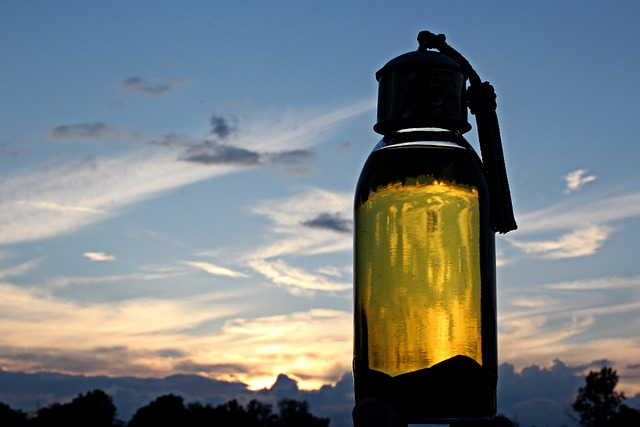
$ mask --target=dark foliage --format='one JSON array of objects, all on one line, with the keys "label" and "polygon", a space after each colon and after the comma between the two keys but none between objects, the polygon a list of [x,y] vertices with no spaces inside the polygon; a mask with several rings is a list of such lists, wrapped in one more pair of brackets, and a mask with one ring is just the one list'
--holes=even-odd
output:
[{"label": "dark foliage", "polygon": [[181,426],[187,417],[187,411],[184,404],[183,398],[172,394],[159,397],[146,406],[139,409],[133,416],[127,425],[131,427],[158,426],[166,425],[169,426]]},{"label": "dark foliage", "polygon": [[183,398],[172,394],[160,396],[142,408],[138,409],[127,424],[116,419],[116,410],[111,397],[101,390],[95,390],[86,394],[80,394],[69,403],[62,404],[56,403],[40,409],[30,418],[24,411],[15,410],[0,401],[0,426],[5,427],[124,427],[172,426],[197,427],[227,426],[242,427],[328,427],[329,419],[316,417],[309,412],[308,403],[285,399],[278,403],[279,414],[274,414],[272,405],[253,400],[244,407],[235,400],[216,406],[196,402],[185,405]]},{"label": "dark foliage", "polygon": [[279,427],[328,427],[329,423],[329,419],[318,418],[314,417],[309,411],[307,402],[299,402],[294,400],[287,399],[279,401],[280,420]]},{"label": "dark foliage", "polygon": [[116,418],[116,408],[111,397],[101,390],[95,390],[84,394],[80,394],[69,403],[63,404],[56,403],[38,410],[34,418],[31,419],[29,425],[40,427],[58,426],[73,427],[82,427],[89,426],[96,427],[110,427],[120,425]]},{"label": "dark foliage", "polygon": [[0,402],[0,425],[4,427],[22,427],[28,425],[28,421],[27,414],[22,411],[13,409],[8,405],[4,403]]},{"label": "dark foliage", "polygon": [[579,415],[580,425],[587,427],[615,427],[640,426],[640,411],[620,404],[625,398],[624,393],[615,391],[618,380],[617,372],[609,367],[604,367],[599,371],[592,371],[587,375],[585,387],[580,387],[575,401],[572,406]]}]

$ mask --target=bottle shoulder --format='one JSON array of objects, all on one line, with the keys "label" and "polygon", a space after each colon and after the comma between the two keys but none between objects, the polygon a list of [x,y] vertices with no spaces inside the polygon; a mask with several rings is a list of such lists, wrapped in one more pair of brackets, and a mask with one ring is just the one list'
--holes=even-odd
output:
[{"label": "bottle shoulder", "polygon": [[421,131],[404,134],[397,134],[382,139],[368,157],[361,172],[356,190],[356,198],[360,200],[366,200],[369,193],[379,188],[395,183],[405,183],[421,177],[476,188],[481,193],[486,194],[486,179],[481,161],[473,149],[464,138],[451,132],[446,133]]},{"label": "bottle shoulder", "polygon": [[410,130],[400,131],[390,135],[384,136],[374,147],[373,151],[390,148],[412,147],[435,148],[454,148],[469,149],[473,151],[472,147],[460,133],[446,130],[432,130],[418,129],[416,130]]}]

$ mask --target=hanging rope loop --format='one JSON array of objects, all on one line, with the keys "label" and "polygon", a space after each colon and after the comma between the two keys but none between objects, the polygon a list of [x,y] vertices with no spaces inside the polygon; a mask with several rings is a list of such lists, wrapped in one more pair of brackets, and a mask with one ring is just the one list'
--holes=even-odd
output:
[{"label": "hanging rope loop", "polygon": [[449,57],[459,64],[469,81],[469,86],[467,90],[467,105],[472,113],[476,118],[479,142],[489,188],[491,203],[491,224],[495,232],[504,233],[517,229],[506,171],[497,115],[496,111],[497,107],[495,90],[489,82],[482,82],[479,76],[467,60],[458,52],[446,43],[446,37],[441,34],[437,35],[427,31],[421,31],[418,35],[419,51],[434,49]]}]

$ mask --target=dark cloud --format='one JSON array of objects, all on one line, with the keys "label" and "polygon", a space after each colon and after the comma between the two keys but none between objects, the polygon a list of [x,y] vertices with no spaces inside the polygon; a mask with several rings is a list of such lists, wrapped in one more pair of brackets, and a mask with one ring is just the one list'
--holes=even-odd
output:
[{"label": "dark cloud", "polygon": [[[0,401],[9,404],[12,408],[30,411],[52,403],[69,401],[78,394],[98,388],[113,396],[120,418],[127,421],[136,410],[161,395],[172,393],[182,395],[186,402],[198,401],[214,405],[236,399],[243,405],[253,398],[266,403],[274,403],[283,398],[308,401],[313,415],[330,418],[332,427],[353,427],[351,416],[354,400],[352,375],[346,372],[326,381],[331,382],[338,380],[335,385],[326,385],[317,390],[310,391],[300,390],[296,382],[285,375],[280,375],[271,387],[256,391],[249,391],[245,383],[213,380],[203,376],[183,374],[160,378],[117,377],[11,372],[0,369]],[[571,405],[575,398],[578,388],[584,385],[586,365],[592,370],[600,369],[600,362],[579,366],[569,366],[556,359],[550,367],[532,365],[517,372],[512,364],[501,364],[498,371],[498,412],[516,421],[522,426],[537,425],[572,425],[570,417],[573,413]],[[186,362],[182,366],[187,373],[201,368],[200,372],[225,373],[242,372],[246,367],[223,364],[202,365]],[[636,408],[640,405],[640,394],[628,397],[625,403]],[[121,352],[121,348],[104,348],[105,352]]]},{"label": "dark cloud", "polygon": [[282,165],[289,165],[302,163],[315,158],[317,154],[312,150],[292,150],[286,151],[265,154],[269,164]]},{"label": "dark cloud", "polygon": [[188,354],[183,351],[178,349],[165,349],[157,351],[156,350],[155,354],[161,357],[166,358],[174,358],[172,359],[186,357],[187,355]]},{"label": "dark cloud", "polygon": [[185,154],[180,157],[181,160],[210,165],[222,165],[226,164],[244,166],[256,166],[260,164],[260,154],[256,152],[216,141],[206,141],[199,145],[194,145],[188,148]]},{"label": "dark cloud", "polygon": [[322,213],[312,219],[304,222],[303,221],[302,225],[313,228],[317,228],[331,230],[339,232],[351,232],[351,221],[343,218],[338,214]]},{"label": "dark cloud", "polygon": [[249,372],[246,366],[239,364],[206,364],[190,362],[180,362],[174,367],[177,370],[188,373],[198,373],[205,372],[209,375],[242,373]]},{"label": "dark cloud", "polygon": [[[260,152],[241,147],[233,143],[232,140],[237,140],[239,135],[238,120],[233,115],[221,115],[213,114],[210,119],[210,133],[214,137],[201,143],[189,145],[181,156],[179,160],[209,165],[229,165],[253,167],[257,166],[284,171],[288,175],[300,175],[305,173],[310,169],[304,164],[316,157],[316,153],[312,150],[301,149],[297,150],[288,150],[272,152]],[[157,144],[174,145],[174,137],[156,142]]]},{"label": "dark cloud", "polygon": [[211,133],[221,140],[230,137],[238,132],[237,123],[237,119],[232,116],[226,117],[215,115],[213,115],[210,120],[211,128]]},{"label": "dark cloud", "polygon": [[134,76],[126,79],[122,82],[122,85],[127,92],[147,96],[155,97],[164,95],[172,91],[177,86],[185,83],[185,81],[180,79],[165,79]]},{"label": "dark cloud", "polygon": [[114,130],[104,123],[99,121],[100,122],[78,124],[60,125],[52,130],[52,136],[56,139],[64,140],[73,139],[101,139],[113,131]]},{"label": "dark cloud", "polygon": [[[116,373],[133,367],[123,367],[120,361],[148,356],[146,354],[136,353],[123,346],[114,346],[110,347],[101,347],[89,349],[85,351],[65,351],[53,349],[49,349],[38,351],[4,348],[0,353],[0,360],[6,359],[18,359],[23,363],[42,371],[61,371],[66,372],[89,373],[99,371],[108,371]],[[144,367],[134,367],[142,375],[151,373]]]},{"label": "dark cloud", "polygon": [[317,391],[300,390],[296,382],[281,374],[272,387],[256,391],[248,390],[247,385],[239,382],[213,380],[202,376],[180,374],[162,378],[144,378],[68,375],[62,374],[10,372],[0,369],[0,401],[6,403],[13,408],[31,411],[53,403],[66,403],[78,395],[96,389],[100,389],[111,395],[118,410],[118,417],[124,421],[128,421],[135,411],[159,396],[171,393],[183,396],[186,402],[198,401],[206,404],[217,405],[235,399],[241,404],[245,404],[254,399],[267,403],[275,404],[279,400],[285,398],[308,401],[313,415],[331,418],[332,427],[343,427],[352,426],[351,416],[350,412],[353,404],[353,386],[350,374],[345,374],[335,386],[328,385]]},{"label": "dark cloud", "polygon": [[169,133],[160,136],[153,139],[148,142],[151,145],[166,147],[171,147],[175,146],[186,145],[185,138],[184,136],[174,133]]},{"label": "dark cloud", "polygon": [[606,360],[597,360],[585,365],[569,366],[560,360],[554,360],[551,366],[545,367],[535,365],[527,366],[517,373],[513,365],[507,363],[500,365],[498,373],[498,405],[499,412],[513,419],[517,419],[520,425],[526,426],[533,425],[566,425],[570,423],[569,414],[574,414],[571,405],[575,399],[578,388],[584,385],[585,379],[585,371],[598,370],[603,366],[613,366],[613,362]]}]

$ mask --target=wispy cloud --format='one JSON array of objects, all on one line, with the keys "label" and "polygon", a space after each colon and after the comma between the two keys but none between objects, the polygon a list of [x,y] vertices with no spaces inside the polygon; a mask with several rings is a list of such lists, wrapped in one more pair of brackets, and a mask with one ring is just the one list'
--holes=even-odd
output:
[{"label": "wispy cloud", "polygon": [[11,267],[0,270],[0,282],[14,277],[18,277],[23,275],[34,269],[40,262],[39,258],[38,260],[33,260],[22,263],[16,266]]},{"label": "wispy cloud", "polygon": [[[174,144],[176,138],[171,138],[169,144],[150,144],[138,146],[130,153],[108,156],[94,156],[89,163],[83,159],[53,166],[35,165],[30,170],[7,175],[0,189],[0,244],[43,239],[72,231],[117,214],[127,206],[190,183],[243,170],[257,158],[260,167],[310,156],[312,146],[327,136],[325,132],[341,122],[371,109],[372,105],[368,102],[354,104],[345,108],[317,115],[306,121],[300,118],[262,123],[248,123],[241,136],[234,136],[234,144],[222,143],[201,143],[202,153],[191,153],[202,157],[191,162],[175,160],[184,155],[185,138],[178,138],[181,144]],[[83,134],[98,136],[105,131],[102,125],[61,128],[59,134],[67,136]]]},{"label": "wispy cloud", "polygon": [[627,278],[613,277],[607,277],[605,278],[598,278],[583,280],[579,280],[567,282],[562,282],[544,285],[544,288],[555,290],[574,290],[581,291],[592,290],[604,290],[627,289],[631,289],[635,288],[640,289],[640,277],[631,277]]},{"label": "wispy cloud", "polygon": [[527,253],[550,259],[555,259],[570,258],[593,255],[598,251],[613,231],[612,227],[604,226],[593,225],[584,227],[563,235],[554,240],[534,241],[520,241],[513,238],[509,239],[510,243],[515,247]]},{"label": "wispy cloud", "polygon": [[519,214],[518,219],[521,224],[517,232],[518,235],[561,230],[569,230],[592,224],[603,224],[624,219],[640,216],[640,191],[634,190],[626,194],[592,194],[559,203],[546,208],[531,212]]},{"label": "wispy cloud", "polygon": [[[231,304],[229,299],[251,301],[239,291],[166,300],[149,298],[107,303],[78,304],[58,298],[45,291],[4,284],[0,284],[3,297],[0,301],[0,329],[4,331],[0,339],[0,362],[5,369],[20,370],[66,369],[71,372],[108,373],[112,375],[150,375],[163,376],[187,367],[191,373],[199,366],[204,370],[201,374],[217,378],[244,381],[255,388],[271,385],[278,374],[285,372],[302,378],[302,387],[318,387],[336,379],[332,374],[349,370],[351,339],[351,314],[346,312],[318,309],[278,316],[238,318],[237,314],[247,309],[237,302]],[[227,318],[220,333],[200,326]],[[48,328],[41,328],[44,321]]]},{"label": "wispy cloud", "polygon": [[111,261],[115,261],[116,257],[113,255],[109,255],[103,252],[86,252],[82,255],[84,256],[90,260],[96,262]]},{"label": "wispy cloud", "polygon": [[235,278],[245,278],[250,276],[247,274],[229,269],[224,267],[218,266],[210,263],[204,262],[186,261],[185,264],[196,268],[206,272],[212,275],[219,276],[223,276]]},{"label": "wispy cloud", "polygon": [[114,128],[110,127],[105,123],[100,121],[98,122],[62,125],[58,126],[51,131],[52,136],[56,139],[62,140],[79,139],[84,139],[99,140],[110,134],[117,132]]},{"label": "wispy cloud", "polygon": [[596,180],[596,175],[587,175],[588,171],[587,169],[579,169],[569,173],[565,176],[566,186],[565,192],[568,193],[581,189],[586,183],[591,182]]},{"label": "wispy cloud", "polygon": [[0,207],[0,243],[10,243],[47,238],[71,231],[117,214],[119,209],[167,190],[225,172],[213,169],[186,167],[168,152],[139,151],[128,155],[97,159],[89,165],[83,160],[6,177],[0,191],[0,198],[4,201]]},{"label": "wispy cloud", "polygon": [[171,92],[178,86],[186,84],[188,81],[181,79],[170,79],[154,77],[147,77],[133,76],[122,81],[122,86],[126,92],[147,96],[156,97],[165,95]]},{"label": "wispy cloud", "polygon": [[[520,227],[517,232],[504,238],[512,247],[526,254],[549,259],[559,259],[593,255],[600,250],[616,229],[620,231],[621,227],[610,225],[615,222],[640,216],[640,193],[635,188],[623,195],[619,188],[615,194],[610,189],[604,194],[582,194],[543,209],[517,215]],[[502,260],[504,265],[513,262],[515,258],[508,257]],[[544,238],[535,238],[535,234],[544,235]]]},{"label": "wispy cloud", "polygon": [[[350,231],[352,194],[333,192],[317,188],[307,188],[299,193],[285,198],[264,201],[253,209],[254,213],[268,217],[272,222],[271,233],[266,239],[269,243],[244,254],[244,262],[274,285],[282,287],[292,295],[312,297],[319,292],[343,292],[352,289],[350,271],[326,266],[314,270],[311,266],[315,256],[350,251],[352,247],[352,240]],[[326,210],[333,213],[317,213]]]},{"label": "wispy cloud", "polygon": [[[333,252],[350,250],[352,242],[351,235],[345,232],[336,233],[336,225],[341,230],[351,223],[352,213],[352,193],[333,192],[317,188],[309,188],[286,199],[280,199],[265,201],[253,209],[255,213],[268,217],[273,223],[272,229],[274,236],[271,243],[254,251],[251,258],[266,259],[290,255],[314,255]],[[318,217],[318,212],[333,212],[327,216]]]},{"label": "wispy cloud", "polygon": [[281,260],[270,261],[262,260],[256,260],[249,263],[251,267],[277,285],[285,286],[289,292],[295,295],[314,295],[315,291],[330,292],[337,292],[351,290],[352,286],[351,282],[335,282],[324,275],[320,274],[311,274],[299,268],[292,267]]},{"label": "wispy cloud", "polygon": [[524,366],[541,360],[558,358],[574,364],[582,364],[594,359],[610,359],[623,366],[632,363],[640,357],[640,349],[637,345],[637,324],[627,319],[640,317],[640,277],[603,277],[533,286],[527,288],[507,289],[502,291],[499,321],[500,354],[502,358],[520,366]]}]

